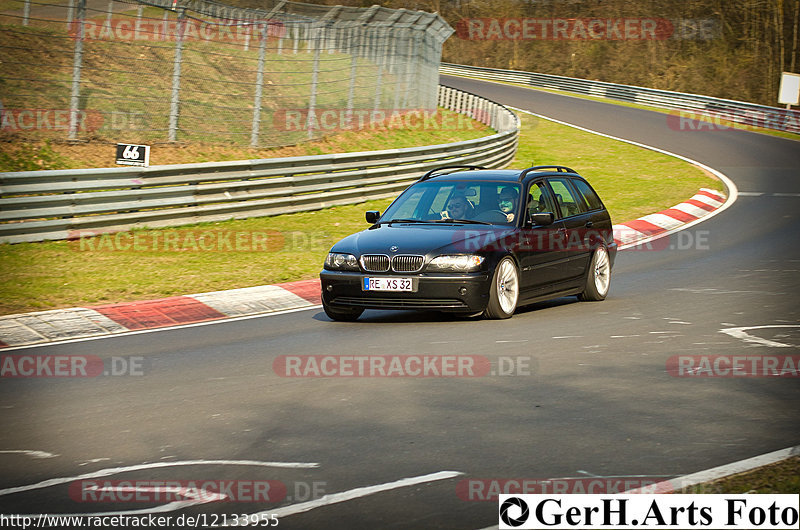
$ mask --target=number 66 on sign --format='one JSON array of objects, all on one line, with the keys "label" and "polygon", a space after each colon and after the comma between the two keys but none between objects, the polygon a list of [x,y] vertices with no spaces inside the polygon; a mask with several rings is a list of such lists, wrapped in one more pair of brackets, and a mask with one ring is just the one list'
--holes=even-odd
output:
[{"label": "number 66 on sign", "polygon": [[146,145],[126,144],[122,144],[118,143],[116,146],[116,163],[120,165],[132,165],[148,167],[149,166],[150,146]]}]

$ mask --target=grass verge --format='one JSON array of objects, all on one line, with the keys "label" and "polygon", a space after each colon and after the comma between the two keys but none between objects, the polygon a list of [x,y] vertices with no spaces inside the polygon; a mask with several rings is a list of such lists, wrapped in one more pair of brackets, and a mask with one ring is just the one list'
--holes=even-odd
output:
[{"label": "grass verge", "polygon": [[678,493],[726,494],[742,494],[747,493],[770,494],[784,493],[788,494],[800,492],[800,457],[794,457],[750,471],[730,476],[711,482],[684,489]]},{"label": "grass verge", "polygon": [[[341,237],[366,227],[363,212],[369,209],[384,210],[390,201],[380,200],[305,213],[213,223],[108,236],[94,241],[64,241],[0,245],[0,263],[4,272],[0,293],[0,313],[4,314],[149,299],[313,278],[317,277],[328,248]],[[583,174],[596,186],[617,223],[671,206],[691,196],[700,187],[722,188],[721,183],[706,176],[701,170],[671,157],[529,116],[522,116],[523,126],[517,158],[511,167],[523,168],[532,164],[567,164]],[[385,141],[381,136],[371,139],[375,143]],[[243,243],[236,248],[237,237]],[[369,145],[366,139],[358,145]]]}]

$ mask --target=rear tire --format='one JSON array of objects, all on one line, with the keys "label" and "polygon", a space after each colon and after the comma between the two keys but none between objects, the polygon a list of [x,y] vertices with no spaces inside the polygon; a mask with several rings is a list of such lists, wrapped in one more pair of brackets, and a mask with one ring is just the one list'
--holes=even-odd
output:
[{"label": "rear tire", "polygon": [[483,315],[490,319],[506,319],[511,317],[515,312],[519,296],[519,273],[515,264],[511,258],[506,257],[499,262],[495,270],[490,287],[489,296],[489,302]]},{"label": "rear tire", "polygon": [[586,279],[585,290],[577,297],[582,301],[601,301],[605,299],[610,286],[611,272],[611,267],[608,252],[605,246],[599,246],[593,253]]},{"label": "rear tire", "polygon": [[323,302],[323,308],[326,315],[334,321],[339,321],[352,322],[356,320],[360,317],[364,310],[363,308],[343,309],[336,309],[332,308]]}]

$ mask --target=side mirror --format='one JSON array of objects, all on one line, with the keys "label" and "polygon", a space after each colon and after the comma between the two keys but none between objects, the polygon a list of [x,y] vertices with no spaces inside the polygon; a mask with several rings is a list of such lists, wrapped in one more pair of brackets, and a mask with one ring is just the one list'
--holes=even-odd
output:
[{"label": "side mirror", "polygon": [[375,210],[365,211],[365,217],[367,222],[371,224],[373,224],[377,222],[380,217],[380,211]]},{"label": "side mirror", "polygon": [[543,213],[534,213],[531,218],[533,225],[545,226],[554,223],[554,214],[551,212],[545,212]]}]

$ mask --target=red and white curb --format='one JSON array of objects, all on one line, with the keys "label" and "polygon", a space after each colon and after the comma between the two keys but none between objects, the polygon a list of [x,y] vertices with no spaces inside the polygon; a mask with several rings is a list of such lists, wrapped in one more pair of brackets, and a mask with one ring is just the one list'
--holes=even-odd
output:
[{"label": "red and white curb", "polygon": [[318,280],[307,280],[275,285],[269,285],[174,297],[157,300],[112,304],[82,308],[71,308],[4,316],[0,317],[0,348],[23,346],[50,342],[101,336],[141,330],[189,324],[303,308],[320,304],[320,285]]},{"label": "red and white curb", "polygon": [[[0,317],[0,348],[19,347],[52,342],[103,336],[143,330],[190,324],[298,309],[319,305],[321,301],[321,289],[318,279],[181,296],[157,300],[111,304],[84,308],[71,308],[4,316]],[[707,189],[702,189],[689,200],[666,210],[614,226],[614,236],[620,249],[629,248],[694,223],[722,207],[727,201],[722,193]]]},{"label": "red and white curb", "polygon": [[695,223],[704,217],[720,209],[726,202],[726,196],[719,191],[703,188],[690,199],[668,209],[617,225],[613,226],[615,240],[621,250],[642,244],[663,235],[686,227],[686,225]]}]

